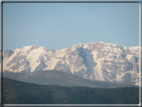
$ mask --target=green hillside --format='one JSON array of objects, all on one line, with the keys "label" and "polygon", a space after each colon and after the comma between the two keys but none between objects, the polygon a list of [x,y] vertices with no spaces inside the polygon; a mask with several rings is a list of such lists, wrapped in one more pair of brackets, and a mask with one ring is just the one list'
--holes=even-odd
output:
[{"label": "green hillside", "polygon": [[132,86],[134,85],[126,84],[119,84],[111,82],[95,81],[90,80],[86,79],[73,75],[69,73],[64,72],[57,70],[48,70],[44,71],[38,71],[30,73],[13,73],[4,75],[4,77],[20,81],[31,83],[33,83],[45,85],[51,85],[68,86],[78,86],[95,87],[106,88],[123,87]]},{"label": "green hillside", "polygon": [[138,88],[134,87],[116,88],[104,89],[106,88],[99,88],[79,87],[67,87],[63,86],[43,85],[39,85],[31,83],[26,83],[17,81],[10,79],[4,78],[3,81],[3,103],[6,104],[138,104],[139,102],[139,93]]}]

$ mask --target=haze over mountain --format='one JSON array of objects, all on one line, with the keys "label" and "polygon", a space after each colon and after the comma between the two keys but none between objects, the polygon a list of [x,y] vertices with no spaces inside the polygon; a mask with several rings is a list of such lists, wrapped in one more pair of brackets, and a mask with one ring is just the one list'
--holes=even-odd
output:
[{"label": "haze over mountain", "polygon": [[94,80],[94,81],[86,79],[83,78],[69,73],[64,72],[57,70],[47,70],[45,71],[38,71],[30,73],[12,73],[4,75],[5,78],[9,78],[11,79],[20,81],[25,82],[38,84],[45,85],[50,85],[67,86],[71,87],[74,86],[79,86],[88,87],[92,87],[97,88],[95,87],[102,88],[108,88],[125,87],[134,87],[134,85],[126,84],[121,84],[105,81],[98,81]]},{"label": "haze over mountain", "polygon": [[50,49],[40,46],[26,46],[20,49],[10,50],[5,50],[4,52],[3,61],[3,65],[4,73],[11,72],[30,72],[46,70],[59,70],[73,74],[87,79],[105,81],[115,82],[122,83],[133,84],[138,85],[139,83],[139,48],[138,46],[134,47],[130,47],[120,46],[120,45],[101,42],[95,42],[97,43],[76,44],[68,48],[57,50]]}]

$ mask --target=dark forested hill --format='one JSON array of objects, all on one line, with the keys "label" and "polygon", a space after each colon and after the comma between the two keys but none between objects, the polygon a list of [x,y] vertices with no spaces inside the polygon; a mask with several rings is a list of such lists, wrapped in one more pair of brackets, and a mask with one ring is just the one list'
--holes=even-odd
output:
[{"label": "dark forested hill", "polygon": [[63,86],[43,85],[36,85],[38,84],[20,82],[18,81],[5,78],[3,80],[3,103],[6,104],[138,104],[139,102],[139,92],[138,88],[134,87],[116,88],[104,89],[106,88],[99,88],[79,87],[67,87]]}]

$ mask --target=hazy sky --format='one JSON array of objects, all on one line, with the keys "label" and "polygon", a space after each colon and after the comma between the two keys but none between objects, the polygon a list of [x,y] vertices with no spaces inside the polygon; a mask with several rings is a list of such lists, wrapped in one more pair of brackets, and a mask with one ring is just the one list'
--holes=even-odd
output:
[{"label": "hazy sky", "polygon": [[61,49],[69,47],[74,44],[83,43],[102,41],[106,43],[111,43],[129,47],[132,46],[139,46],[139,4],[137,3],[3,3],[3,42],[4,42],[3,46],[4,50],[10,49],[13,50],[17,48],[21,48],[25,46],[38,45],[48,48],[57,49]]}]

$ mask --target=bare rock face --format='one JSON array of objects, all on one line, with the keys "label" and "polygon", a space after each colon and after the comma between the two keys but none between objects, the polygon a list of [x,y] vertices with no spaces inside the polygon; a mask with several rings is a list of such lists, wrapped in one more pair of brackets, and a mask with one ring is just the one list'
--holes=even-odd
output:
[{"label": "bare rock face", "polygon": [[131,74],[130,73],[126,73],[122,78],[122,81],[124,81],[124,83],[131,83]]},{"label": "bare rock face", "polygon": [[4,51],[3,52],[3,57],[7,57],[11,56],[14,52],[11,50],[6,50]]},{"label": "bare rock face", "polygon": [[92,43],[88,43],[88,50],[92,51],[96,50],[95,46],[97,46]]},{"label": "bare rock face", "polygon": [[44,69],[44,68],[48,66],[46,65],[44,60],[41,59],[36,62],[40,61],[40,64],[36,67],[35,71],[39,71]]},{"label": "bare rock face", "polygon": [[54,69],[59,70],[66,72],[72,73],[70,71],[70,66],[66,63],[62,63],[60,60],[56,65]]},{"label": "bare rock face", "polygon": [[3,54],[4,54],[3,58],[4,72],[32,72],[42,70],[50,70],[52,69],[59,70],[73,74],[87,79],[104,81],[108,81],[122,83],[133,84],[138,85],[139,83],[139,47],[129,47],[119,46],[119,45],[100,42],[95,42],[97,43],[77,44],[76,44],[68,48],[59,50],[55,50],[46,48],[39,46],[26,46],[20,49],[15,49],[14,51],[10,50],[5,50]]}]

